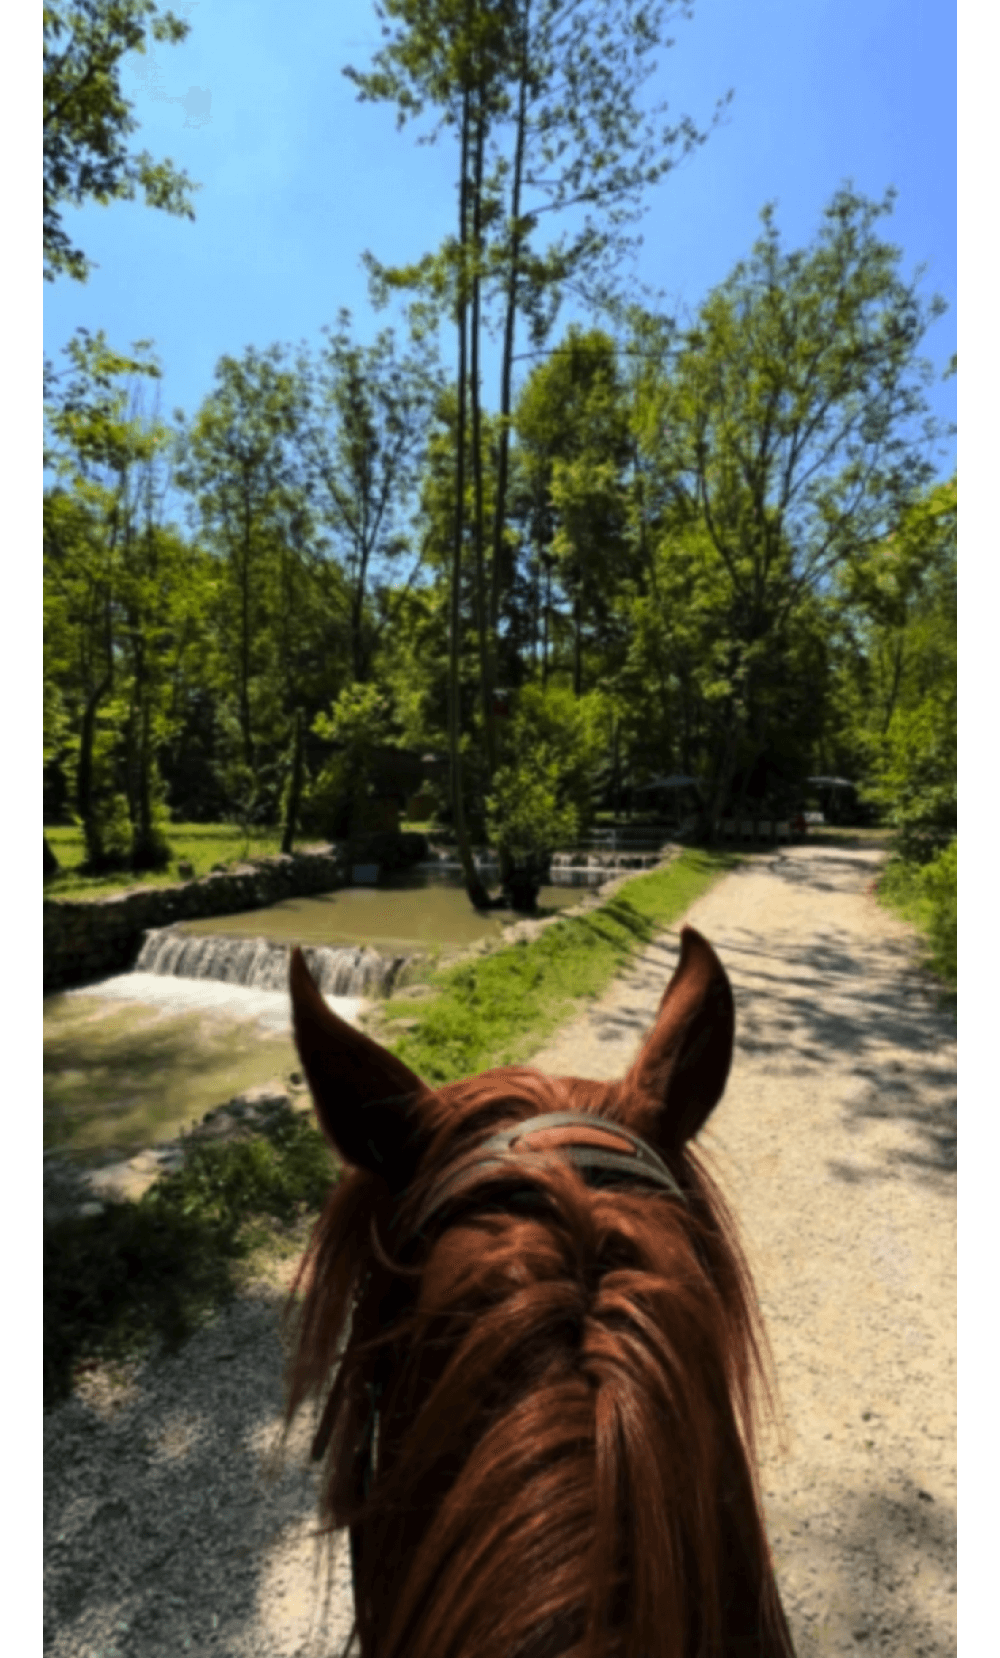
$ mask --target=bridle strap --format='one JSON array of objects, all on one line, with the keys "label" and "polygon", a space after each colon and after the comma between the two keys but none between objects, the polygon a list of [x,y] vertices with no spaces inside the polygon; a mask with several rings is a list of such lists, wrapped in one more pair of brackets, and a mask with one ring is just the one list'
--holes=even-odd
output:
[{"label": "bridle strap", "polygon": [[588,1184],[603,1186],[621,1180],[658,1185],[686,1203],[685,1195],[669,1168],[641,1137],[621,1125],[588,1113],[566,1111],[539,1115],[493,1134],[434,1187],[424,1202],[412,1230],[417,1236],[440,1209],[482,1181],[484,1172],[523,1168],[526,1160],[538,1157],[566,1159],[580,1170]]}]

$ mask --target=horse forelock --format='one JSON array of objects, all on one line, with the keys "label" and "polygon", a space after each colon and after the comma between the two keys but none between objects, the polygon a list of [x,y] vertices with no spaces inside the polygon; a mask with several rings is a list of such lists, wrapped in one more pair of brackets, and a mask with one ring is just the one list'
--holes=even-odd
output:
[{"label": "horse forelock", "polygon": [[[309,1396],[321,1401],[343,1348],[339,1372],[323,1411],[324,1515],[330,1529],[360,1521],[366,1543],[357,1597],[363,1658],[425,1658],[476,1653],[484,1658],[609,1658],[678,1658],[727,1651],[738,1634],[763,1658],[792,1652],[775,1590],[756,1480],[755,1419],[760,1384],[768,1398],[767,1348],[753,1287],[731,1215],[701,1159],[688,1147],[672,1159],[689,1204],[644,1189],[593,1189],[569,1163],[546,1160],[529,1174],[540,1201],[527,1212],[472,1208],[428,1242],[416,1268],[393,1261],[391,1238],[400,1210],[378,1178],[354,1171],[331,1193],[300,1273],[296,1344],[290,1375],[288,1419]],[[427,1100],[423,1160],[401,1212],[411,1217],[440,1171],[496,1129],[551,1110],[593,1110],[626,1121],[628,1104],[611,1085],[576,1084],[512,1067],[447,1087]],[[367,1506],[357,1507],[355,1455],[362,1435],[380,1339],[392,1342],[393,1374],[381,1405],[378,1470]]]}]

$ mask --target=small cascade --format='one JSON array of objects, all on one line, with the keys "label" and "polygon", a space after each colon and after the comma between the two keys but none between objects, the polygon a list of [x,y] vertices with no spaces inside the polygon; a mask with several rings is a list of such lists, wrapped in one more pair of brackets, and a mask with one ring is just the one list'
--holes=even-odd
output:
[{"label": "small cascade", "polygon": [[[167,928],[147,930],[134,971],[191,979],[206,979],[253,989],[287,991],[289,950],[262,937],[243,938],[220,935],[189,935]],[[409,956],[383,957],[370,947],[303,946],[303,955],[320,990],[327,996],[351,997],[387,994]]]},{"label": "small cascade", "polygon": [[[610,878],[613,872],[595,858],[588,859],[586,852],[579,854],[557,854],[553,856],[549,871],[543,878],[543,884],[552,886],[597,887]],[[441,851],[414,866],[414,873],[418,874],[430,885],[461,885],[463,878],[462,865],[453,857]],[[481,853],[477,852],[473,855],[476,869],[487,883],[495,884],[499,879],[499,862],[494,852]]]},{"label": "small cascade", "polygon": [[[543,881],[545,885],[569,887],[597,888],[626,871],[649,870],[658,866],[663,860],[663,834],[642,829],[635,831],[635,841],[626,838],[630,831],[606,831],[594,835],[595,844],[553,854]],[[462,884],[462,867],[451,852],[431,850],[431,855],[413,868],[428,884]],[[476,867],[485,880],[494,882],[500,877],[496,853],[478,851],[473,854]]]},{"label": "small cascade", "polygon": [[658,866],[662,859],[662,851],[604,849],[592,850],[581,848],[576,850],[555,853],[552,857],[549,878],[552,885],[587,886],[598,886],[627,871],[650,870]]}]

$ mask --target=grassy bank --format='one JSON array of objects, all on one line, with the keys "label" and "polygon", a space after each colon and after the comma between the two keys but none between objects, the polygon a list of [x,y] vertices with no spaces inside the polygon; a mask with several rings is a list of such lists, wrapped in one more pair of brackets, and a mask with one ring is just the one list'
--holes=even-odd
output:
[{"label": "grassy bank", "polygon": [[[141,886],[163,886],[180,880],[176,865],[184,861],[192,866],[195,878],[208,874],[215,865],[228,865],[250,858],[277,854],[280,850],[281,833],[278,827],[255,829],[248,835],[236,824],[170,824],[168,835],[172,859],[165,870],[134,875],[128,871],[92,877],[82,871],[87,855],[82,829],[65,826],[46,828],[45,836],[61,867],[58,874],[44,881],[45,897],[80,899],[105,897]],[[296,851],[327,845],[324,841],[308,838],[295,841]],[[429,824],[402,822],[403,831],[428,832]]]},{"label": "grassy bank", "polygon": [[[223,824],[178,824],[169,827],[171,861],[165,870],[137,875],[121,872],[95,877],[82,872],[87,852],[82,831],[71,827],[47,828],[45,836],[61,867],[59,873],[44,882],[45,897],[80,899],[105,897],[141,886],[163,886],[182,879],[177,870],[178,863],[187,861],[193,868],[195,877],[206,876],[216,864],[228,865],[249,858],[277,854],[280,850],[281,833],[278,828],[255,830],[248,837],[239,826]],[[299,850],[312,843],[297,843]]]},{"label": "grassy bank", "polygon": [[[112,1204],[99,1216],[67,1220],[46,1232],[44,1270],[45,1400],[49,1405],[66,1396],[80,1368],[107,1358],[135,1356],[159,1338],[170,1346],[183,1340],[211,1310],[237,1291],[263,1248],[288,1253],[301,1249],[310,1217],[318,1210],[336,1170],[324,1143],[308,1119],[296,1117],[253,1142],[192,1147],[184,1169],[157,1182],[138,1203]],[[437,973],[431,983],[434,994],[422,1003],[400,998],[385,1005],[380,1039],[434,1085],[495,1065],[526,1059],[583,999],[596,997],[630,958],[664,928],[678,921],[697,897],[740,861],[734,855],[687,851],[665,870],[630,879],[606,904],[581,917],[561,918],[530,943],[511,945]],[[392,1026],[405,1017],[408,1027],[394,1035]]]},{"label": "grassy bank", "polygon": [[929,864],[919,865],[895,855],[886,866],[877,889],[878,900],[887,908],[916,927],[922,936],[925,944],[924,965],[939,981],[946,999],[953,1004],[957,994],[957,841]]}]

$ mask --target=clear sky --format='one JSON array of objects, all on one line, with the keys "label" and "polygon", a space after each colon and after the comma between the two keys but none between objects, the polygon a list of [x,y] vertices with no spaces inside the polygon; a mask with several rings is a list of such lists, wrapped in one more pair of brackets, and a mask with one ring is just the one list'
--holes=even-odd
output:
[{"label": "clear sky", "polygon": [[[194,224],[133,203],[66,212],[69,235],[99,264],[84,287],[63,276],[45,289],[44,350],[54,357],[77,326],[105,330],[114,346],[151,337],[165,369],[160,407],[192,413],[210,388],[216,360],[255,344],[317,342],[320,328],[346,304],[363,339],[392,317],[372,312],[360,256],[368,248],[384,261],[409,260],[437,246],[456,223],[454,140],[446,134],[435,147],[416,145],[412,128],[397,131],[392,107],[359,103],[342,66],[368,67],[379,38],[370,0],[294,5],[268,0],[173,0],[174,10],[192,23],[187,42],[126,59],[122,84],[142,125],[132,143],[172,160],[200,183]],[[940,0],[696,0],[691,21],[678,16],[647,93],[705,125],[719,96],[734,89],[724,126],[650,193],[636,275],[667,294],[667,310],[692,311],[753,244],[763,203],[774,200],[785,246],[807,245],[818,231],[822,208],[843,181],[876,198],[891,184],[899,191],[895,213],[882,230],[902,250],[905,275],[925,264],[924,294],[941,293],[950,309],[926,336],[924,351],[941,373],[956,348],[956,27],[954,9]],[[937,382],[931,400],[942,421],[955,418],[955,381]],[[485,401],[496,406],[496,376],[486,361]],[[950,472],[954,447],[938,463]]]}]

